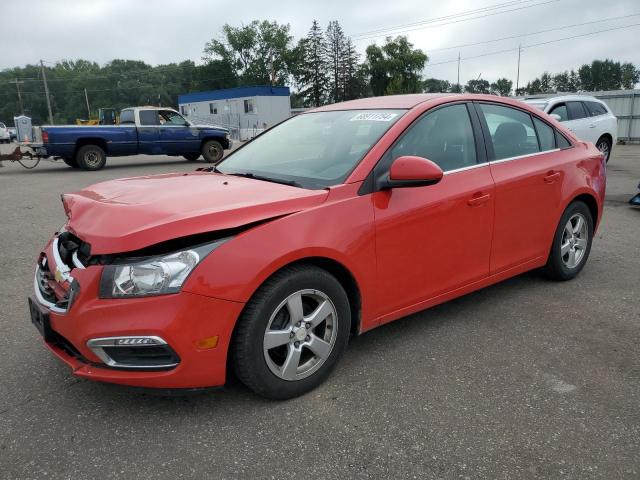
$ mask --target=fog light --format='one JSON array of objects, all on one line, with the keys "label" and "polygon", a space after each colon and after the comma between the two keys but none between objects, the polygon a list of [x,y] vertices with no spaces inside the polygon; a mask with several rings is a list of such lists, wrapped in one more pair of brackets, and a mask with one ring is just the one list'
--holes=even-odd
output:
[{"label": "fog light", "polygon": [[199,340],[196,344],[197,348],[200,349],[211,349],[216,347],[218,343],[218,336],[214,336],[206,338]]}]

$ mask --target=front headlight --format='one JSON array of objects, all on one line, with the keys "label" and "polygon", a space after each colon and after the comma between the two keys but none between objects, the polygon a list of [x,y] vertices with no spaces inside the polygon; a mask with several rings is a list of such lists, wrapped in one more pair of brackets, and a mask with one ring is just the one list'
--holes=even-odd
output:
[{"label": "front headlight", "polygon": [[212,243],[168,254],[143,258],[122,260],[110,265],[105,266],[101,277],[100,298],[124,298],[167,294],[179,292],[186,279],[198,264],[210,253],[229,238],[225,238]]}]

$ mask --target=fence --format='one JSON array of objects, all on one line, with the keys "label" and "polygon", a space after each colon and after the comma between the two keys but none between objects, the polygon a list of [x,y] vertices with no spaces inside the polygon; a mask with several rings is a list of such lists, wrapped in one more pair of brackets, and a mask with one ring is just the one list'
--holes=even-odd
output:
[{"label": "fence", "polygon": [[201,125],[208,125],[222,127],[228,129],[230,137],[235,140],[248,140],[256,136],[264,130],[264,128],[259,128],[253,125],[248,121],[242,122],[240,114],[234,113],[226,113],[224,114],[198,115],[192,114],[187,116],[193,123]]},{"label": "fence", "polygon": [[[628,143],[640,143],[640,90],[637,89],[633,90],[602,91],[598,92],[579,92],[579,94],[594,96],[606,103],[618,120],[618,140]],[[566,93],[559,93],[555,94],[527,95],[526,98],[547,98],[550,96],[555,96],[566,95]]]}]

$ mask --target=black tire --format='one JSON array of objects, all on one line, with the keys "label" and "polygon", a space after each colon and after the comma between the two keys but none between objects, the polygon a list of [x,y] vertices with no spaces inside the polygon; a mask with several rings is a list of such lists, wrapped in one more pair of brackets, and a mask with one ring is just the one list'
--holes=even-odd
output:
[{"label": "black tire", "polygon": [[[262,285],[247,304],[238,321],[232,342],[231,356],[236,375],[246,386],[261,396],[272,399],[288,399],[304,394],[321,384],[331,372],[346,349],[351,327],[351,312],[348,297],[340,283],[328,272],[315,266],[299,265],[286,268],[275,274]],[[301,375],[308,375],[303,378],[286,380],[272,371],[273,366],[268,366],[265,345],[265,336],[272,317],[278,318],[279,312],[285,312],[286,306],[282,306],[283,301],[302,292],[312,295],[321,292],[329,302],[335,313],[328,316],[326,322],[310,329],[304,329],[309,313],[319,306],[305,304],[302,326],[295,334],[291,330],[287,330],[290,340],[275,349],[284,348],[286,359],[290,355],[298,334],[304,328],[303,335],[311,334],[296,345],[303,354],[314,356],[313,351],[304,345],[309,339],[333,334],[333,346],[325,355],[324,359],[305,373],[304,368],[309,362],[302,364],[303,356],[296,364],[297,368],[303,368]],[[292,315],[288,313],[282,313],[286,325],[292,320]],[[268,330],[272,332],[285,330]],[[329,329],[329,318],[332,322]]]},{"label": "black tire", "polygon": [[215,140],[209,140],[203,143],[201,151],[202,155],[206,162],[216,164],[221,161],[224,155],[224,149],[221,143]]},{"label": "black tire", "polygon": [[596,144],[596,148],[598,148],[601,152],[605,153],[605,162],[608,163],[611,155],[612,147],[612,143],[607,136],[602,136],[597,140]]},{"label": "black tire", "polygon": [[84,145],[77,150],[75,159],[80,169],[91,171],[96,171],[102,169],[106,163],[106,155],[103,149],[96,145]]},{"label": "black tire", "polygon": [[64,157],[66,158],[63,158],[64,163],[73,168],[79,168],[75,158],[68,157]]},{"label": "black tire", "polygon": [[195,161],[199,159],[200,157],[200,153],[185,153],[187,154],[183,154],[183,156],[186,160],[191,161]]},{"label": "black tire", "polygon": [[[592,243],[594,225],[594,221],[590,211],[586,204],[580,201],[575,201],[568,206],[561,218],[555,233],[552,246],[547,263],[544,270],[548,277],[555,280],[564,281],[572,279],[578,275],[588,260]],[[582,248],[578,248],[577,240],[578,236],[576,234],[571,241],[566,229],[571,228],[575,233],[575,229],[568,226],[569,221],[581,216],[586,223],[586,244]],[[580,258],[576,265],[571,266],[571,252],[573,248],[574,260],[580,251],[582,251]],[[568,253],[563,253],[563,246],[569,245]]]}]

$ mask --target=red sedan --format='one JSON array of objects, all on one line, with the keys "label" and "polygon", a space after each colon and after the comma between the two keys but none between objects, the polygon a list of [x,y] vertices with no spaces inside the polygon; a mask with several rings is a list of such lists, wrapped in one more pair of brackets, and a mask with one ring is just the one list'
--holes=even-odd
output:
[{"label": "red sedan", "polygon": [[591,144],[583,143],[545,113],[517,101],[484,95],[406,95],[358,100],[323,107],[285,121],[244,145],[215,167],[184,174],[171,174],[108,181],[62,197],[68,221],[39,255],[34,278],[35,297],[29,300],[32,321],[43,335],[47,346],[80,377],[142,387],[188,388],[224,385],[229,365],[244,384],[263,396],[282,399],[302,394],[323,382],[345,351],[350,336],[535,268],[543,268],[553,279],[570,280],[584,267],[602,211],[605,188],[605,166],[602,154]]}]

